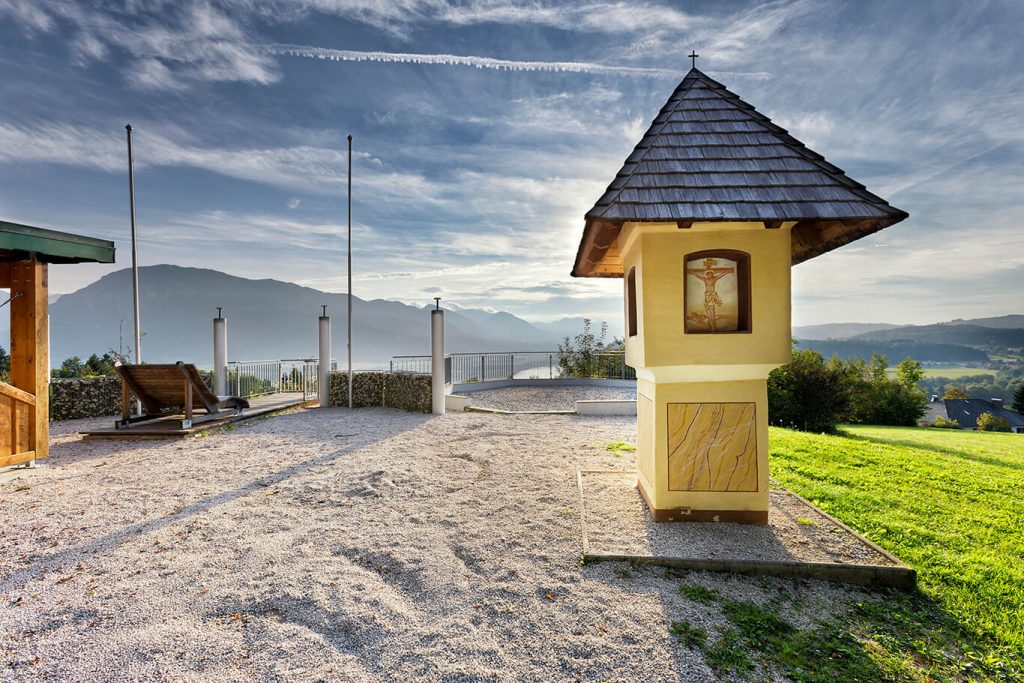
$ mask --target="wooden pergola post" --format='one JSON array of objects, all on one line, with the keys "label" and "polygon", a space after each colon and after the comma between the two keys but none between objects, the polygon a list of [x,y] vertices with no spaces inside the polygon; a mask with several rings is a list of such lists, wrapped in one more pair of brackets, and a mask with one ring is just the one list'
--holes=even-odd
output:
[{"label": "wooden pergola post", "polygon": [[0,455],[0,466],[29,462],[48,455],[48,393],[50,371],[48,367],[47,264],[33,260],[21,260],[8,263],[0,277],[10,287],[10,323],[11,335],[10,348],[11,370],[10,386],[0,388],[6,409],[3,413],[8,422],[0,435],[0,442],[7,446],[8,454]]},{"label": "wooden pergola post", "polygon": [[0,468],[31,462],[48,455],[49,431],[49,379],[48,263],[114,263],[114,242],[0,220],[0,289],[10,289],[10,299],[2,305],[9,305],[11,370],[9,382],[0,381]]}]

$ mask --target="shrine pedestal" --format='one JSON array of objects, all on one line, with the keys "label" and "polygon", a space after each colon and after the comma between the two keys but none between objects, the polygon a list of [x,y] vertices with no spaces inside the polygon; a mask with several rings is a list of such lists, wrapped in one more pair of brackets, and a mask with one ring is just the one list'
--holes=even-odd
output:
[{"label": "shrine pedestal", "polygon": [[766,379],[716,382],[659,382],[638,379],[637,413],[638,425],[637,457],[639,489],[656,521],[715,521],[766,524],[768,505],[768,432]]}]

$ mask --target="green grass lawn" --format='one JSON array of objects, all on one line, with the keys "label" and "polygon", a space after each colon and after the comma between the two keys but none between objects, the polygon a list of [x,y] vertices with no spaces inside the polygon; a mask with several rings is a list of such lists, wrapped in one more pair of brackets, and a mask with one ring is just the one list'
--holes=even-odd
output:
[{"label": "green grass lawn", "polygon": [[[997,371],[986,368],[964,367],[960,366],[942,367],[935,367],[930,366],[923,368],[925,378],[942,377],[953,379],[959,379],[967,376],[988,375],[995,375]],[[895,376],[896,372],[896,367],[890,367],[887,371],[890,376]]]},{"label": "green grass lawn", "polygon": [[816,435],[771,428],[771,468],[774,477],[916,568],[921,593],[875,604],[861,612],[851,627],[876,660],[885,662],[885,668],[909,678],[952,680],[967,677],[997,680],[1024,680],[1024,435],[921,429],[922,428],[844,427],[844,436]]}]

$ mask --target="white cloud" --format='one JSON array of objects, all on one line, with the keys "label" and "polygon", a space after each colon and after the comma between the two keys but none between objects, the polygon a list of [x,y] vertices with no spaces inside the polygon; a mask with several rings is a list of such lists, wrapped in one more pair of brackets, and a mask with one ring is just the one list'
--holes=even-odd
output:
[{"label": "white cloud", "polygon": [[[323,194],[334,194],[347,183],[347,153],[339,149],[302,145],[287,147],[249,148],[225,148],[208,145],[143,123],[134,125],[133,143],[137,170],[152,167],[192,167],[223,175],[290,189]],[[119,127],[109,131],[58,123],[42,123],[22,126],[0,122],[0,161],[9,163],[28,162],[44,162],[93,168],[115,173],[124,170],[124,144],[123,129]],[[401,196],[428,199],[433,187],[421,174],[390,172],[354,175],[356,187],[379,191],[382,197]],[[354,159],[377,165],[377,159],[366,152],[353,152]]]},{"label": "white cloud", "polygon": [[135,62],[126,77],[127,81],[139,89],[148,90],[181,90],[186,86],[175,77],[174,73],[160,60],[152,58],[143,58]]},{"label": "white cloud", "polygon": [[457,55],[438,53],[401,53],[395,52],[342,50],[298,45],[270,44],[260,48],[268,54],[282,55],[343,62],[370,62],[462,66],[507,71],[536,71],[581,73],[605,75],[652,77],[677,76],[672,70],[598,64],[590,62],[513,60],[476,56]]},{"label": "white cloud", "polygon": [[0,0],[0,13],[6,13],[15,17],[28,32],[49,32],[53,26],[53,21],[49,13],[44,10],[35,0]]},{"label": "white cloud", "polygon": [[65,25],[72,36],[70,43],[72,61],[82,64],[92,60],[111,59],[118,53],[130,55],[135,60],[120,60],[126,83],[145,89],[180,89],[190,82],[201,81],[225,82],[236,81],[265,84],[280,80],[275,61],[250,45],[253,41],[242,23],[208,3],[132,3],[120,11],[109,7],[96,11],[85,5],[68,2],[33,5],[15,0],[0,0],[0,13],[13,16],[28,29],[43,32],[52,32]]}]

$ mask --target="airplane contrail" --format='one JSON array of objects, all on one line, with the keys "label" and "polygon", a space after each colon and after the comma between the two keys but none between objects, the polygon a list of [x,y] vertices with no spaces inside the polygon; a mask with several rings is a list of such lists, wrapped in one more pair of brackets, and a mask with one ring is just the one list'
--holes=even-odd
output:
[{"label": "airplane contrail", "polygon": [[344,50],[285,44],[271,44],[260,46],[264,53],[336,61],[373,62],[468,66],[483,69],[514,71],[538,71],[618,75],[655,78],[668,77],[678,77],[680,72],[670,69],[617,66],[583,62],[533,61],[499,59],[487,57],[442,54],[400,53],[393,52]]}]

